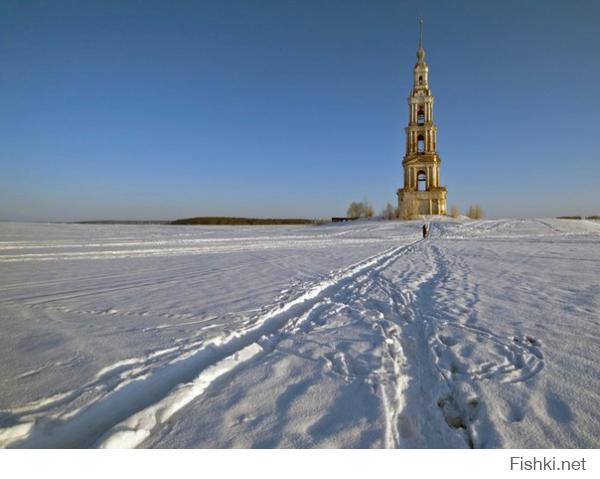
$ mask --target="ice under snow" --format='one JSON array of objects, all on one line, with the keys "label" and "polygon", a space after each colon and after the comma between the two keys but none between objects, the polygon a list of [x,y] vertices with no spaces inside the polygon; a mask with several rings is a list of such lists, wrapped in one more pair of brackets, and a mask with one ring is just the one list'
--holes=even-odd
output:
[{"label": "ice under snow", "polygon": [[515,220],[454,221],[433,219],[429,239],[420,239],[420,222],[368,221],[317,226],[261,227],[144,226],[0,223],[0,447],[233,447],[278,448],[284,447],[539,448],[600,447],[600,222],[580,220]]}]

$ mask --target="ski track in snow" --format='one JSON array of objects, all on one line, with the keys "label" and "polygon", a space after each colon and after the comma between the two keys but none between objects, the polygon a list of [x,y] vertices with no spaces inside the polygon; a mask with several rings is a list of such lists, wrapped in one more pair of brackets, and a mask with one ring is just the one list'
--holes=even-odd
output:
[{"label": "ski track in snow", "polygon": [[[156,352],[145,358],[135,358],[118,363],[99,372],[95,379],[79,389],[37,401],[7,413],[19,417],[18,424],[0,432],[1,445],[15,447],[79,447],[106,446],[133,447],[141,443],[155,427],[163,423],[182,407],[202,393],[212,381],[265,350],[260,341],[266,339],[271,348],[279,331],[298,326],[325,306],[330,295],[367,280],[410,249],[410,245],[394,248],[361,262],[313,286],[293,300],[273,308],[267,314],[255,318],[247,328],[213,340],[206,344],[200,342]],[[99,397],[83,407],[63,415],[49,416],[44,413],[51,408],[67,405],[70,401],[91,392]],[[160,367],[153,367],[157,358]]]},{"label": "ski track in snow", "polygon": [[[359,380],[369,384],[380,401],[384,417],[382,447],[484,447],[495,444],[495,423],[481,391],[486,380],[509,386],[528,381],[543,372],[546,360],[542,340],[527,334],[500,334],[481,322],[479,288],[465,259],[446,250],[444,241],[477,237],[496,240],[537,237],[518,229],[529,225],[516,220],[471,222],[448,228],[442,223],[432,225],[429,240],[393,247],[316,281],[283,291],[278,301],[251,315],[242,327],[208,339],[200,337],[176,341],[174,345],[139,357],[127,358],[104,368],[82,386],[0,412],[0,443],[1,447],[141,447],[168,423],[204,394],[218,378],[253,367],[273,353],[284,340],[304,337],[324,325],[343,327],[349,316],[372,338],[376,346],[359,361],[333,344],[322,360],[327,371],[345,381]],[[58,292],[53,295],[19,295],[18,283],[2,289],[10,295],[13,288],[18,296],[9,296],[5,301],[62,313],[105,315],[145,316],[149,312],[78,308],[52,303],[99,293],[97,288]],[[154,331],[184,325],[201,325],[227,316],[162,313],[158,317],[180,320],[175,324],[158,324],[143,331]],[[118,284],[100,291],[106,293],[157,284],[121,275]],[[293,247],[296,239],[303,239],[302,247],[319,247],[310,238],[268,238],[269,248]],[[223,243],[209,252],[247,251],[260,249],[252,237],[247,245]],[[549,235],[563,236],[581,233],[560,231],[550,223],[538,221]],[[39,254],[39,260],[79,257],[76,252]],[[13,250],[37,247],[24,241],[1,244],[0,249]],[[161,254],[199,254],[202,249],[186,247]],[[21,373],[21,378],[42,374],[49,364]],[[131,250],[122,255],[155,254],[146,250]],[[40,286],[61,286],[61,280],[39,282]],[[86,255],[87,260],[106,257],[96,251]],[[20,261],[18,254],[9,254],[2,261]],[[33,260],[38,253],[26,253],[22,261]],[[344,230],[334,235],[349,241]],[[101,246],[123,245],[117,242]]]}]

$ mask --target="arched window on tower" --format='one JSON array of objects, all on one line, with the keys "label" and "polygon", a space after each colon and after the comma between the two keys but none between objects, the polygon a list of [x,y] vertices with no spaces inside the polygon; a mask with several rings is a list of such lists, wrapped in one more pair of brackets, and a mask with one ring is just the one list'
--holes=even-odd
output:
[{"label": "arched window on tower", "polygon": [[422,109],[419,109],[417,113],[417,124],[420,125],[424,125],[425,121],[425,117],[424,112]]},{"label": "arched window on tower", "polygon": [[421,76],[419,76],[419,85],[422,85],[423,83],[423,77]]},{"label": "arched window on tower", "polygon": [[422,135],[418,135],[417,140],[417,152],[420,153],[424,153],[425,151],[425,143],[424,136]]},{"label": "arched window on tower", "polygon": [[426,191],[427,185],[426,173],[422,170],[417,173],[417,190],[420,191]]}]

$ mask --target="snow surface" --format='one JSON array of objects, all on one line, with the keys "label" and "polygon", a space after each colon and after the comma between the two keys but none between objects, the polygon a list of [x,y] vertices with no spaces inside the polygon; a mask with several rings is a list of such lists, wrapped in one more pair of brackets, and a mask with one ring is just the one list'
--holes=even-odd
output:
[{"label": "snow surface", "polygon": [[512,220],[452,221],[432,220],[430,239],[420,239],[420,222],[361,222],[315,226],[244,227],[81,225],[0,223],[0,447],[498,447],[541,448],[600,447],[600,223],[581,220]]}]

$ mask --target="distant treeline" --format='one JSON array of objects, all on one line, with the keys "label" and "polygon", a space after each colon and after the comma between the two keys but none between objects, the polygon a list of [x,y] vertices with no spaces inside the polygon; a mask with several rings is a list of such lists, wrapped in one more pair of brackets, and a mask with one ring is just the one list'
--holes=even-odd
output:
[{"label": "distant treeline", "polygon": [[179,219],[171,222],[170,224],[177,225],[299,225],[316,223],[316,220],[304,219],[293,219],[253,218],[231,217],[197,217],[193,218]]},{"label": "distant treeline", "polygon": [[600,215],[594,215],[585,217],[576,215],[574,216],[558,216],[557,219],[568,219],[579,220],[583,219],[592,220],[600,220]]}]

